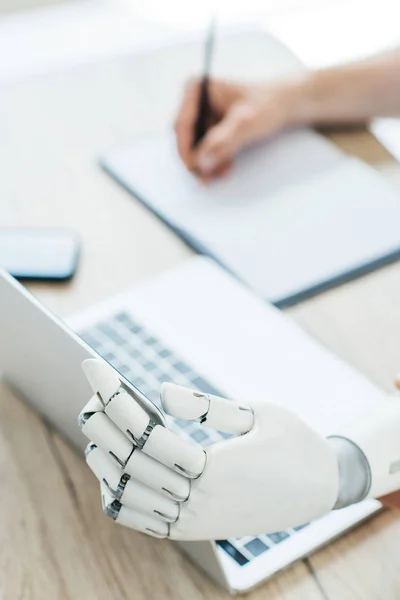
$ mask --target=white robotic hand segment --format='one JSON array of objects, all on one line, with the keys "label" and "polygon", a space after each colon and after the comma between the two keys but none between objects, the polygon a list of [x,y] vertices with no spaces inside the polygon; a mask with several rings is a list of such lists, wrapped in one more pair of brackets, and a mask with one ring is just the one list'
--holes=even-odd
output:
[{"label": "white robotic hand segment", "polygon": [[128,438],[133,441],[136,445],[140,445],[142,438],[150,424],[150,417],[136,402],[132,402],[129,395],[122,388],[117,373],[106,364],[94,359],[89,359],[83,362],[82,367],[87,378],[93,390],[97,397],[102,403],[104,411],[107,415]]},{"label": "white robotic hand segment", "polygon": [[[92,399],[82,413],[81,428],[95,444],[89,447],[87,462],[102,483],[104,511],[119,523],[161,537],[183,540],[219,539],[270,532],[300,525],[331,510],[337,501],[339,485],[339,473],[335,450],[332,446],[291,412],[272,404],[260,403],[250,407],[170,384],[163,384],[162,401],[165,409],[175,417],[196,420],[225,432],[243,434],[220,442],[204,450],[163,427],[148,425],[144,434],[137,438],[139,431],[134,415],[138,408],[144,412],[128,394],[124,401],[135,405],[128,408],[124,420],[122,407],[118,407],[118,416],[107,410],[119,393],[115,389],[115,377],[112,385],[105,381],[109,367],[98,361],[91,361],[91,379],[94,390],[104,402],[104,406]],[[96,371],[96,363],[101,365],[101,373]],[[140,428],[145,420],[140,416]]]},{"label": "white robotic hand segment", "polygon": [[[202,476],[192,482],[189,499],[181,508],[179,520],[170,528],[170,538],[182,540],[219,539],[273,532],[303,524],[328,512],[332,509],[337,499],[338,489],[338,467],[335,454],[330,444],[299,419],[294,413],[275,405],[262,402],[253,405],[251,410],[242,411],[243,435],[207,447],[207,464]],[[179,407],[184,405],[183,395],[189,405],[197,396],[197,392],[169,384],[164,384],[162,398],[163,404],[175,417],[182,418]],[[220,418],[218,428],[223,431],[231,428],[230,415],[235,413],[230,405],[237,403],[218,398]],[[223,423],[223,406],[227,407],[227,422]],[[253,427],[248,431],[250,413]],[[214,400],[210,396],[211,406]]]},{"label": "white robotic hand segment", "polygon": [[121,474],[121,470],[109,460],[107,454],[93,444],[89,444],[85,453],[87,463],[98,479],[108,489],[108,494],[112,496],[112,500],[116,500],[129,508],[133,509],[152,516],[157,515],[167,522],[175,522],[179,515],[179,503],[164,495],[161,490],[156,491],[126,473]]},{"label": "white robotic hand segment", "polygon": [[136,450],[123,468],[117,466],[108,453],[91,442],[86,451],[86,459],[87,463],[98,479],[105,482],[115,498],[120,499],[125,489],[124,480],[132,478],[163,496],[176,502],[183,502],[188,498],[190,491],[190,481],[186,478],[179,475],[159,462],[143,454],[140,450]]},{"label": "white robotic hand segment", "polygon": [[198,477],[203,471],[206,460],[205,452],[197,445],[178,436],[166,428],[152,422],[146,411],[122,388],[118,379],[118,388],[115,379],[116,375],[114,370],[104,362],[93,359],[87,359],[83,364],[84,371],[97,397],[103,401],[103,407],[98,401],[94,412],[93,405],[97,398],[92,399],[80,414],[80,425],[83,433],[98,446],[108,452],[123,468],[129,460],[134,450],[139,447],[145,454],[179,473],[191,478]]},{"label": "white robotic hand segment", "polygon": [[133,510],[126,506],[121,504],[118,500],[114,499],[106,485],[102,482],[100,485],[103,510],[105,514],[114,520],[119,524],[156,537],[163,538],[168,537],[169,527],[168,523],[157,518],[157,516],[143,512]]},{"label": "white robotic hand segment", "polygon": [[[341,458],[339,454],[339,462],[341,473],[341,488],[347,490],[355,490],[347,503],[351,503],[368,498],[378,498],[400,489],[400,401],[397,397],[387,396],[364,417],[338,431],[330,440],[332,444],[342,445]],[[354,486],[355,476],[359,480],[358,491]]]},{"label": "white robotic hand segment", "polygon": [[188,389],[180,386],[165,383],[162,387],[161,394],[163,406],[165,410],[169,415],[185,420],[195,420],[208,427],[223,431],[230,434],[242,435],[252,429],[254,422],[254,414],[251,408],[213,395],[195,391],[192,392],[192,396],[188,402]]},{"label": "white robotic hand segment", "polygon": [[121,389],[121,383],[115,370],[110,368],[108,364],[102,361],[95,359],[90,359],[83,361],[82,368],[93,391],[99,399],[103,407],[107,405],[112,397]]}]

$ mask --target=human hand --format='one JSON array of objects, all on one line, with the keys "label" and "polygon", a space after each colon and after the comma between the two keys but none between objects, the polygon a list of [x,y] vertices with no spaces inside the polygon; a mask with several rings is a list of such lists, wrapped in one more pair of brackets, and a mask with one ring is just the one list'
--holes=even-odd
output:
[{"label": "human hand", "polygon": [[194,127],[197,115],[201,80],[193,80],[187,84],[181,105],[175,123],[175,129],[179,154],[189,171],[195,172],[200,178],[206,181],[226,174],[229,170],[236,154],[242,148],[270,136],[295,122],[296,118],[296,106],[300,90],[296,80],[274,83],[263,83],[249,84],[231,83],[219,80],[210,80],[209,87],[210,103],[213,111],[208,131],[196,149],[192,147]]},{"label": "human hand", "polygon": [[338,467],[335,453],[327,441],[316,433],[292,412],[267,402],[254,403],[251,407],[170,384],[163,384],[162,402],[166,412],[176,418],[200,421],[202,425],[237,435],[205,449],[160,425],[152,424],[146,412],[122,389],[116,372],[103,361],[90,359],[84,362],[83,367],[95,394],[83,410],[80,417],[81,430],[92,442],[88,447],[86,457],[87,463],[100,481],[104,512],[118,523],[154,536],[180,540],[207,540],[270,533],[303,524],[328,512],[335,504],[338,492]]}]

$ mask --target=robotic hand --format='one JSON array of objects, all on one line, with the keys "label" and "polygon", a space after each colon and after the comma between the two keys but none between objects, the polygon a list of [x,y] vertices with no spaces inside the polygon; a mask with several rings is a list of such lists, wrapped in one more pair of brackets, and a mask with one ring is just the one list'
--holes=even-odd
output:
[{"label": "robotic hand", "polygon": [[83,362],[83,368],[95,394],[82,411],[79,420],[82,431],[91,441],[86,452],[87,463],[100,481],[104,512],[118,523],[158,537],[166,537],[177,540],[210,540],[272,532],[300,525],[319,517],[333,509],[343,507],[368,497],[376,497],[400,488],[400,402],[389,399],[363,422],[328,439],[322,437],[289,410],[266,402],[254,403],[251,407],[171,384],[164,384],[161,393],[163,407],[168,414],[179,419],[199,421],[202,425],[237,435],[204,449],[162,426],[152,422],[145,410],[123,389],[115,371],[103,361],[90,359]]}]

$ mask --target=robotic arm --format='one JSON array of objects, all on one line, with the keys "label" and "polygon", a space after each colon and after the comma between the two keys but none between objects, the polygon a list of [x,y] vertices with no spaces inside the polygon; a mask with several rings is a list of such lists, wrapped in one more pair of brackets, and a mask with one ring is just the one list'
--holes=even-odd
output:
[{"label": "robotic arm", "polygon": [[271,403],[262,402],[248,406],[171,384],[163,384],[161,396],[164,410],[172,416],[201,424],[236,436],[204,449],[194,443],[151,421],[150,417],[121,386],[118,376],[110,366],[100,360],[90,359],[83,363],[83,369],[95,394],[80,414],[79,421],[82,431],[91,441],[86,451],[86,461],[100,482],[103,507],[106,514],[118,523],[154,536],[180,540],[222,539],[272,532],[301,525],[336,508],[341,508],[370,497],[379,497],[400,488],[400,402],[389,398],[363,420],[327,439],[323,438],[292,412]]}]

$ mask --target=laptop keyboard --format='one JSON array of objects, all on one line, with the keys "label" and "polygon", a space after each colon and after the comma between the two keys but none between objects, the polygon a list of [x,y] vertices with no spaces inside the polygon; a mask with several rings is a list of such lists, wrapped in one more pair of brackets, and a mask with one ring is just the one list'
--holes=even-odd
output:
[{"label": "laptop keyboard", "polygon": [[[162,343],[155,335],[125,312],[119,312],[101,321],[89,328],[79,332],[80,336],[109,363],[155,404],[160,407],[160,385],[164,382],[170,382],[220,396],[224,396],[173,351]],[[224,540],[218,540],[217,544],[238,564],[242,566],[267,552],[274,546],[281,543],[306,526],[271,534]],[[166,415],[166,419],[169,427],[205,447],[230,436],[218,431],[203,428],[200,424],[176,419]]]}]

